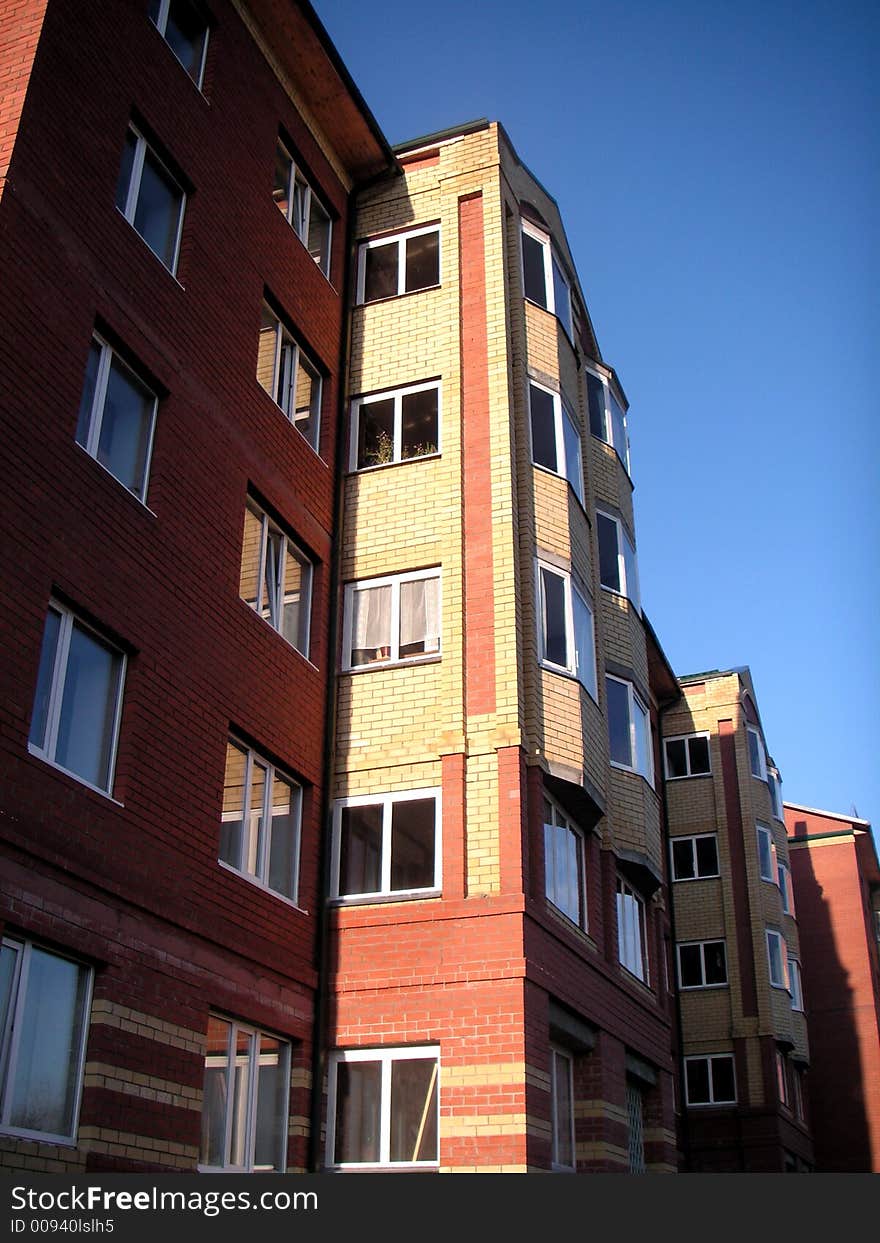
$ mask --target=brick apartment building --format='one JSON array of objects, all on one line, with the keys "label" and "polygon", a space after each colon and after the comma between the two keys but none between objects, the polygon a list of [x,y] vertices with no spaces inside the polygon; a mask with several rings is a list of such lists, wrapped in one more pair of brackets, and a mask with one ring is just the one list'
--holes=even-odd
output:
[{"label": "brick apartment building", "polygon": [[816,1168],[819,1172],[880,1172],[880,911],[880,866],[870,824],[855,817],[784,803],[794,890],[800,922],[804,980],[804,1004],[810,1036],[810,1115],[815,1138]]}]

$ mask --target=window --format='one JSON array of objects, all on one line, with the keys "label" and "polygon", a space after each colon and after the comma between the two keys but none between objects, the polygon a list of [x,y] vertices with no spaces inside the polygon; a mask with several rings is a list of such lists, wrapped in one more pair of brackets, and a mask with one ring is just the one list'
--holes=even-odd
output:
[{"label": "window", "polygon": [[149,16],[193,81],[200,88],[202,83],[208,38],[208,24],[198,8],[188,0],[150,0]]},{"label": "window", "polygon": [[270,308],[265,303],[262,309],[256,375],[258,381],[312,448],[317,452],[319,445],[322,380],[318,370]]},{"label": "window", "polygon": [[240,583],[240,594],[243,600],[261,616],[304,656],[308,657],[313,565],[289,537],[250,498],[246,504]]},{"label": "window", "polygon": [[726,985],[728,981],[726,959],[726,948],[723,940],[689,943],[679,943],[677,947],[680,985],[682,989],[708,988]]},{"label": "window", "polygon": [[793,1065],[792,1085],[793,1091],[793,1111],[796,1118],[800,1121],[804,1121],[805,1117],[803,1085],[803,1072],[797,1065]]},{"label": "window", "polygon": [[345,604],[343,667],[349,669],[430,658],[440,654],[440,575],[437,568],[363,581],[346,585]]},{"label": "window", "polygon": [[672,870],[672,879],[676,881],[719,876],[717,840],[717,834],[704,834],[690,837],[675,838],[671,840]]},{"label": "window", "polygon": [[437,380],[356,399],[352,406],[352,432],[350,456],[350,470],[359,470],[436,454],[439,449],[439,424],[440,386]]},{"label": "window", "polygon": [[640,612],[640,594],[635,550],[623,525],[617,518],[597,510],[597,527],[600,567],[600,579],[602,587],[626,596]]},{"label": "window", "polygon": [[276,149],[273,198],[279,209],[307,249],[322,273],[329,278],[332,223],[329,215],[283,143],[279,138]]},{"label": "window", "polygon": [[437,1166],[439,1159],[438,1122],[438,1091],[439,1047],[425,1047],[350,1050],[331,1054],[329,1068],[329,1095],[327,1137],[327,1164],[336,1167],[364,1165],[383,1166]]},{"label": "window", "polygon": [[789,1097],[789,1087],[786,1061],[785,1056],[781,1051],[777,1049],[775,1055],[778,1099],[784,1107],[788,1108],[790,1104]]},{"label": "window", "polygon": [[786,946],[783,936],[778,931],[767,928],[766,933],[770,984],[774,987],[788,989],[789,985],[787,969],[787,953]]},{"label": "window", "polygon": [[529,381],[529,394],[532,458],[535,463],[567,479],[583,506],[584,502],[584,491],[580,435],[576,421],[570,410],[559,394],[538,384],[534,381]]},{"label": "window", "polygon": [[776,885],[778,879],[776,859],[776,848],[770,828],[759,823],[756,827],[760,877]]},{"label": "window", "polygon": [[392,236],[381,237],[364,243],[359,248],[358,303],[367,303],[429,288],[440,283],[440,232],[436,224]]},{"label": "window", "polygon": [[763,781],[767,780],[766,758],[764,746],[759,732],[751,727],[747,727],[750,767],[751,772],[753,776]]},{"label": "window", "polygon": [[560,1171],[572,1171],[576,1168],[575,1149],[573,1058],[569,1052],[557,1047],[551,1047],[552,1169]]},{"label": "window", "polygon": [[644,1144],[644,1111],[643,1092],[639,1084],[629,1077],[626,1083],[626,1098],[629,1170],[630,1174],[642,1174],[646,1172]]},{"label": "window", "polygon": [[548,235],[524,220],[522,226],[522,247],[524,294],[527,299],[556,315],[569,338],[572,338],[572,311],[570,285],[555,254]]},{"label": "window", "polygon": [[685,1057],[685,1077],[686,1101],[688,1105],[727,1104],[736,1102],[734,1059],[732,1054],[717,1054],[706,1056]]},{"label": "window", "polygon": [[666,775],[669,780],[711,774],[709,734],[707,733],[666,738],[664,742],[666,770]]},{"label": "window", "polygon": [[219,858],[225,864],[295,903],[297,898],[302,791],[298,784],[252,750],[230,739],[227,746]]},{"label": "window", "polygon": [[126,136],[123,158],[116,194],[116,206],[165,266],[174,274],[177,269],[185,201],[184,192],[135,127],[130,127]]},{"label": "window", "polygon": [[784,816],[781,787],[781,779],[776,769],[770,769],[768,773],[768,783],[771,800],[772,813],[775,818],[784,822]]},{"label": "window", "polygon": [[145,503],[149,467],[158,402],[156,396],[100,337],[95,336],[91,344],[76,433],[76,441],[141,501]]},{"label": "window", "polygon": [[585,369],[591,434],[614,448],[625,469],[629,472],[630,465],[626,418],[622,406],[613,393],[606,377]]},{"label": "window", "polygon": [[635,976],[646,983],[648,982],[648,961],[646,935],[644,901],[630,886],[618,877],[617,884],[617,913],[619,962]]},{"label": "window", "polygon": [[544,844],[545,888],[546,896],[556,907],[581,928],[586,928],[585,867],[584,837],[582,832],[549,799],[544,798]]},{"label": "window", "polygon": [[339,898],[381,894],[398,896],[438,891],[441,885],[440,816],[440,792],[436,788],[375,796],[361,796],[339,801],[335,804],[331,894]]},{"label": "window", "polygon": [[29,745],[32,752],[92,787],[107,793],[111,792],[121,709],[125,658],[61,604],[52,601],[49,607],[43,635]]},{"label": "window", "polygon": [[598,698],[596,675],[594,625],[592,612],[584,597],[574,584],[570,575],[538,562],[539,636],[539,656],[542,663],[556,671],[570,673],[577,677],[594,699]]},{"label": "window", "polygon": [[781,897],[782,909],[784,913],[794,915],[794,908],[793,889],[790,868],[785,864],[779,862],[777,866],[778,882]]},{"label": "window", "polygon": [[285,1171],[289,1110],[290,1044],[275,1036],[237,1022],[210,1015],[208,1023],[205,1064],[199,1165],[202,1170],[253,1171]]},{"label": "window", "polygon": [[801,964],[788,954],[787,959],[789,986],[791,997],[791,1006],[794,1011],[804,1012],[804,1006]]},{"label": "window", "polygon": [[629,769],[644,776],[649,783],[653,785],[653,762],[651,750],[649,713],[647,708],[631,683],[606,675],[606,686],[611,763],[615,766]]},{"label": "window", "polygon": [[76,1136],[91,996],[92,973],[88,967],[24,941],[3,937],[0,955],[0,1130],[29,1138],[72,1143]]}]

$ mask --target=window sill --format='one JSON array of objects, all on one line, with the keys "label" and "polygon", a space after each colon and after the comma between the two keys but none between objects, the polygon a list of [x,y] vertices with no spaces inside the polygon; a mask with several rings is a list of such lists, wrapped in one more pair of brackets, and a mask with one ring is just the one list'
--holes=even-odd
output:
[{"label": "window sill", "polygon": [[350,468],[347,473],[349,477],[354,477],[372,474],[378,471],[383,471],[395,467],[409,466],[417,462],[439,460],[442,456],[442,452],[438,451],[434,453],[420,455],[385,463],[379,463],[368,466]]},{"label": "window sill", "polygon": [[378,662],[340,669],[340,674],[362,674],[377,671],[395,670],[412,667],[440,663],[443,655],[439,653],[415,658],[408,658],[403,660]]},{"label": "window sill", "polygon": [[78,1144],[77,1136],[60,1136],[8,1126],[0,1126],[0,1135],[25,1142],[36,1143],[67,1148],[76,1148]]},{"label": "window sill", "polygon": [[665,778],[666,782],[679,781],[683,781],[703,778],[712,777],[713,773],[709,772],[710,773],[702,773],[686,774],[675,777],[670,776],[667,774]]},{"label": "window sill", "polygon": [[344,895],[333,896],[328,899],[328,904],[337,909],[343,909],[349,907],[371,905],[386,905],[403,902],[412,902],[426,899],[435,901],[442,897],[442,889],[438,887],[433,887],[429,889],[401,891],[393,893],[379,893]]},{"label": "window sill", "polygon": [[698,992],[715,991],[731,987],[729,981],[722,984],[709,984],[685,986],[680,984],[680,991],[685,992]]},{"label": "window sill", "polygon": [[417,295],[428,291],[442,288],[442,283],[421,287],[418,289],[406,291],[381,298],[372,299],[356,303],[356,309],[388,303]]},{"label": "window sill", "polygon": [[157,515],[147,504],[143,499],[130,489],[103,463],[86,449],[80,442],[75,440],[74,443],[77,449],[99,468],[103,475],[112,480],[116,486],[126,496],[135,502],[140,510],[155,519]]},{"label": "window sill", "polygon": [[720,873],[719,873],[702,876],[686,877],[672,877],[672,883],[686,883],[703,880],[716,880],[720,879]]},{"label": "window sill", "polygon": [[276,891],[263,882],[257,877],[242,871],[221,859],[217,859],[218,864],[223,870],[240,879],[274,899],[286,905],[302,915],[307,916],[309,913],[307,909],[300,906],[296,900]]},{"label": "window sill", "polygon": [[118,800],[108,791],[95,785],[71,770],[67,769],[48,757],[28,742],[28,751],[30,755],[44,764],[74,781],[79,785],[97,794],[116,806],[121,808],[125,805]]}]

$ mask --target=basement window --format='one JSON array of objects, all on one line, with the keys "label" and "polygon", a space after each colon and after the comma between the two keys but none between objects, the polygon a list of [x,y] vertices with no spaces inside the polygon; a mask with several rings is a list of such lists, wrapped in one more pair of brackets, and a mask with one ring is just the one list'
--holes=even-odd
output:
[{"label": "basement window", "polygon": [[359,251],[357,303],[368,303],[434,287],[440,284],[440,234],[438,226],[432,225],[398,234],[374,239],[361,244]]}]

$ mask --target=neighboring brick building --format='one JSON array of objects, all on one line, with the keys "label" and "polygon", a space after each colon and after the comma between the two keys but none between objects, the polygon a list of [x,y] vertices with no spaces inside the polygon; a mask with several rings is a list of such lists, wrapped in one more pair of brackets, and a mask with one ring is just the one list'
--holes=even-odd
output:
[{"label": "neighboring brick building", "polygon": [[670,840],[672,906],[683,1040],[684,1145],[690,1169],[697,1172],[776,1172],[809,1170],[813,1161],[805,1087],[809,1056],[801,977],[801,960],[779,778],[766,744],[748,668],[680,676],[681,698],[663,714],[666,807]]},{"label": "neighboring brick building", "polygon": [[[174,0],[133,0],[112,5],[18,0],[0,5],[0,264],[2,611],[0,618],[0,833],[2,840],[0,999],[0,1165],[42,1170],[304,1169],[307,1161],[328,689],[337,420],[347,272],[348,201],[353,188],[393,164],[393,157],[309,6],[282,0],[211,0],[210,11]],[[231,1064],[241,1093],[232,1108]]]},{"label": "neighboring brick building", "polygon": [[786,803],[784,809],[803,956],[804,1001],[810,1037],[810,1117],[815,1139],[816,1169],[821,1172],[880,1172],[880,879],[880,867],[869,822],[857,818]]}]

